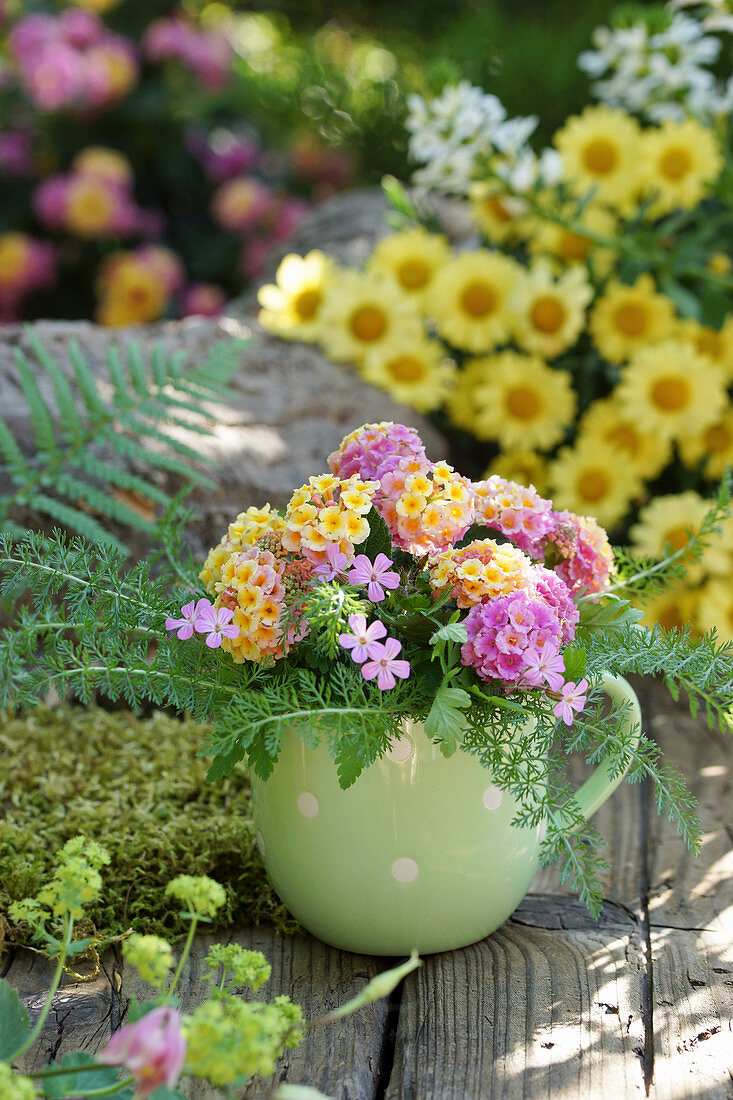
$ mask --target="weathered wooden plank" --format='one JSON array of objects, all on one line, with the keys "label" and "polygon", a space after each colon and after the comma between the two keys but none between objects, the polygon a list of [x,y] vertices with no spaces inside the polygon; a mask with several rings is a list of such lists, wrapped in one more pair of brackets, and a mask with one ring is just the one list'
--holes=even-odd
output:
[{"label": "weathered wooden plank", "polygon": [[[369,1100],[376,1095],[388,1007],[383,1001],[367,1007],[347,1021],[309,1030],[302,1046],[285,1054],[270,1082],[254,1082],[245,1092],[248,1100],[264,1097],[273,1084],[285,1081],[310,1085],[339,1100]],[[256,995],[263,1000],[284,992],[303,1007],[306,1020],[314,1020],[356,995],[368,981],[387,967],[383,960],[336,951],[309,937],[283,937],[269,927],[243,931],[230,938],[243,946],[263,951],[273,967],[270,981]],[[129,997],[143,997],[147,990],[133,971],[124,969],[111,951],[102,960],[103,969],[92,983],[67,982],[58,993],[40,1040],[21,1062],[26,1073],[73,1049],[97,1050],[107,1042],[113,1028],[124,1022]],[[49,961],[30,952],[17,952],[6,977],[18,990],[31,1015],[37,1017],[53,968]],[[183,1012],[190,1012],[203,997],[204,956],[215,937],[197,936],[179,987]],[[212,1100],[220,1094],[200,1081],[185,1087],[192,1100]]]}]

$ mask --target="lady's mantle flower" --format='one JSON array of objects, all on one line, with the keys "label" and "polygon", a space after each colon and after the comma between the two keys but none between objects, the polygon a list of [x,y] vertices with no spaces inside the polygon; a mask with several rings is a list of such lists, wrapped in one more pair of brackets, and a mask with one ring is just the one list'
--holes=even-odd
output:
[{"label": "lady's mantle flower", "polygon": [[159,989],[163,987],[173,966],[173,956],[171,946],[166,940],[151,934],[145,935],[133,933],[123,945],[122,949],[125,960],[135,967],[143,980]]},{"label": "lady's mantle flower", "polygon": [[562,697],[554,709],[554,714],[563,720],[568,727],[574,723],[574,712],[581,712],[585,707],[588,682],[584,677],[579,683],[569,682],[565,683],[561,689]]},{"label": "lady's mantle flower", "polygon": [[351,650],[352,661],[359,663],[375,658],[383,648],[378,639],[385,637],[387,633],[386,627],[377,619],[367,628],[366,617],[362,614],[354,614],[349,617],[348,622],[353,634],[340,634],[338,640],[343,649]]},{"label": "lady's mantle flower", "polygon": [[192,638],[198,616],[203,609],[211,606],[209,600],[201,599],[197,601],[192,601],[181,607],[181,618],[176,619],[170,616],[165,619],[165,630],[176,630],[178,639],[185,640]]},{"label": "lady's mantle flower", "polygon": [[349,583],[358,585],[367,584],[367,596],[371,602],[378,602],[384,599],[386,595],[384,589],[394,589],[398,587],[400,578],[398,574],[390,569],[392,562],[385,554],[379,553],[372,563],[366,555],[358,555],[354,560],[353,567],[348,576]]},{"label": "lady's mantle flower", "polygon": [[198,876],[180,875],[167,884],[165,894],[187,903],[189,911],[199,917],[213,917],[217,911],[226,902],[226,892],[223,886],[214,880],[206,876]]},{"label": "lady's mantle flower", "polygon": [[239,626],[230,623],[234,616],[234,610],[224,606],[214,607],[207,601],[199,601],[207,605],[198,610],[194,625],[197,632],[207,634],[206,643],[209,648],[218,648],[222,643],[224,637],[232,639],[239,635]]},{"label": "lady's mantle flower", "polygon": [[23,1075],[16,1075],[8,1064],[0,1062],[0,1089],[4,1100],[34,1100],[39,1095],[31,1079]]},{"label": "lady's mantle flower", "polygon": [[327,546],[325,551],[326,561],[316,566],[314,573],[322,583],[339,579],[345,574],[348,567],[348,558],[346,554],[342,552],[337,544],[332,543]]},{"label": "lady's mantle flower", "polygon": [[135,1023],[123,1027],[114,1033],[105,1049],[99,1055],[99,1061],[106,1065],[125,1066],[137,1079],[137,1097],[147,1097],[162,1085],[174,1086],[180,1075],[186,1054],[186,1041],[181,1032],[181,1017],[178,1011],[168,1006],[161,1006],[154,1009]]},{"label": "lady's mantle flower", "polygon": [[377,685],[382,691],[394,688],[396,683],[395,676],[405,679],[409,677],[410,671],[409,661],[396,659],[402,647],[400,642],[393,638],[388,638],[383,645],[378,642],[373,645],[371,659],[362,666],[362,674],[365,680],[377,679]]}]

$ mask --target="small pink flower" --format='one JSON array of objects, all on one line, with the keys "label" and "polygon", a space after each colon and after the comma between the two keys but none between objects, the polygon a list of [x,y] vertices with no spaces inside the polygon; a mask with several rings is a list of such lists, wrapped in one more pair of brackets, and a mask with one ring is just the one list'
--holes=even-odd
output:
[{"label": "small pink flower", "polygon": [[197,612],[194,626],[198,633],[207,633],[206,643],[209,648],[218,648],[222,643],[224,637],[232,639],[239,635],[239,627],[230,623],[235,613],[232,609],[222,606],[215,608],[206,600],[207,605]]},{"label": "small pink flower", "polygon": [[589,685],[584,677],[577,685],[573,682],[566,682],[561,689],[562,699],[555,705],[554,714],[563,720],[568,727],[574,723],[574,711],[579,712],[584,709],[586,701],[586,692]]},{"label": "small pink flower", "polygon": [[362,666],[362,676],[367,680],[377,679],[377,685],[382,691],[391,689],[395,687],[395,676],[405,679],[410,676],[410,665],[408,661],[396,659],[402,647],[400,642],[393,638],[387,638],[384,644],[376,643],[371,654],[372,659]]},{"label": "small pink flower", "polygon": [[98,1056],[100,1062],[106,1065],[126,1067],[137,1080],[137,1097],[147,1097],[162,1085],[174,1086],[180,1075],[184,1063],[186,1051],[186,1041],[181,1032],[181,1014],[175,1009],[165,1005],[154,1009],[133,1024],[126,1025],[114,1032],[108,1044]]},{"label": "small pink flower", "polygon": [[322,582],[330,581],[340,578],[345,574],[348,563],[348,558],[346,554],[340,550],[337,544],[331,542],[328,546],[325,551],[327,561],[320,564],[315,568],[314,572]]},{"label": "small pink flower", "polygon": [[177,619],[170,617],[166,618],[165,626],[166,630],[177,630],[177,637],[182,640],[190,639],[194,631],[198,617],[205,607],[211,607],[210,601],[201,598],[198,602],[192,601],[181,607],[181,618]]},{"label": "small pink flower", "polygon": [[357,663],[361,663],[378,655],[383,648],[378,639],[385,637],[388,631],[381,621],[376,620],[367,628],[366,617],[361,614],[350,615],[348,622],[353,634],[340,634],[338,640],[343,649],[351,650],[352,660]]},{"label": "small pink flower", "polygon": [[389,570],[393,562],[384,554],[380,552],[372,563],[366,555],[358,555],[354,560],[353,567],[348,576],[349,583],[358,585],[367,584],[367,596],[371,602],[378,602],[384,599],[386,594],[383,588],[394,589],[398,587],[400,579],[398,573]]},{"label": "small pink flower", "polygon": [[564,660],[554,643],[548,640],[540,649],[527,652],[525,659],[525,680],[532,686],[538,686],[545,683],[552,691],[560,691],[563,685]]}]

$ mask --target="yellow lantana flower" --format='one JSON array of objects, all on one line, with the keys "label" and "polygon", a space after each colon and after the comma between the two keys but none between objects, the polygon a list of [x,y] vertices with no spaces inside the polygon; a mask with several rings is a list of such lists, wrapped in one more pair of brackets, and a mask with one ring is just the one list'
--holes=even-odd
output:
[{"label": "yellow lantana flower", "polygon": [[368,351],[388,346],[396,337],[417,340],[422,335],[423,327],[415,302],[406,295],[402,294],[394,280],[372,273],[344,270],[327,288],[322,310],[322,322],[319,339],[329,356],[336,361],[362,363]]},{"label": "yellow lantana flower", "polygon": [[603,106],[593,106],[585,109],[580,116],[571,116],[553,140],[562,159],[565,177],[575,194],[583,196],[592,191],[596,200],[625,213],[632,212],[636,204],[640,183],[638,171],[638,153],[640,129],[636,121],[622,110]]},{"label": "yellow lantana flower", "polygon": [[581,441],[573,448],[564,448],[548,468],[548,480],[553,501],[558,508],[567,509],[581,515],[593,516],[604,527],[611,527],[623,518],[631,502],[641,492],[641,480],[619,461],[618,452],[596,440],[586,440]]},{"label": "yellow lantana flower", "polygon": [[438,341],[404,339],[397,337],[392,344],[367,352],[360,373],[365,380],[389,393],[393,398],[421,411],[426,412],[439,407],[444,402],[455,374],[455,365],[445,357],[443,346]]},{"label": "yellow lantana flower", "polygon": [[511,328],[512,314],[509,302],[511,292],[521,268],[515,262],[504,256],[486,249],[479,249],[457,255],[436,274],[426,301],[428,315],[435,321],[441,336],[454,347],[474,352],[484,352],[508,340]]},{"label": "yellow lantana flower", "polygon": [[263,328],[284,338],[312,342],[319,338],[321,327],[321,310],[326,287],[333,279],[338,269],[334,260],[318,250],[311,250],[304,258],[292,253],[283,259],[276,272],[276,283],[264,285],[258,292],[258,300],[262,308],[259,315],[259,321]]},{"label": "yellow lantana flower", "polygon": [[709,194],[709,187],[720,175],[723,165],[719,142],[713,130],[690,118],[681,121],[667,119],[658,128],[645,130],[640,141],[640,169],[645,193],[653,197],[649,210],[649,216],[657,217],[676,209],[693,209]]},{"label": "yellow lantana flower", "polygon": [[582,417],[578,427],[578,439],[598,439],[617,452],[635,473],[646,479],[656,476],[671,458],[671,445],[668,439],[640,430],[632,417],[624,414],[616,401],[612,397],[595,401]]},{"label": "yellow lantana flower", "polygon": [[451,254],[446,238],[442,235],[430,233],[420,226],[386,236],[377,243],[367,266],[368,270],[383,275],[391,276],[398,284],[403,293],[420,303],[427,292],[437,271],[447,263]]},{"label": "yellow lantana flower", "polygon": [[675,330],[675,317],[672,302],[665,296],[657,292],[653,279],[649,274],[641,274],[633,285],[627,285],[615,280],[610,281],[605,292],[596,302],[591,314],[589,326],[594,341],[601,354],[611,362],[619,363],[629,358],[638,348],[653,344],[672,336]]},{"label": "yellow lantana flower", "polygon": [[624,370],[616,395],[623,414],[634,421],[640,431],[654,433],[665,439],[680,439],[691,433],[701,432],[718,420],[726,404],[725,388],[719,372],[705,361],[690,344],[682,341],[668,340],[650,347],[640,349]]},{"label": "yellow lantana flower", "polygon": [[533,448],[548,449],[559,441],[574,415],[576,400],[569,372],[549,368],[540,358],[507,351],[473,365],[476,383],[473,396],[476,412],[473,431],[481,439],[495,439],[505,449]]},{"label": "yellow lantana flower", "polygon": [[[682,493],[659,496],[654,498],[640,510],[638,520],[629,530],[630,544],[634,552],[641,557],[657,560],[662,559],[666,547],[675,553],[686,545],[692,535],[698,532],[709,509],[709,503],[695,491],[690,490]],[[686,558],[688,579],[694,583],[700,580],[707,565],[705,560],[711,553],[715,557],[714,546],[704,552],[702,562],[695,561],[692,557]]]},{"label": "yellow lantana flower", "polygon": [[555,280],[549,262],[540,260],[518,277],[512,300],[514,311],[514,332],[516,340],[523,349],[552,359],[575,343],[584,325],[586,308],[593,296],[593,291],[587,280],[584,270],[577,266],[570,269]]}]

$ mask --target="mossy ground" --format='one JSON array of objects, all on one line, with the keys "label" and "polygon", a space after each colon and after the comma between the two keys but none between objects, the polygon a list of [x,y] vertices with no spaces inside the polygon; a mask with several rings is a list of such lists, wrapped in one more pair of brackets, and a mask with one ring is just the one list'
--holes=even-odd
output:
[{"label": "mossy ground", "polygon": [[177,874],[209,875],[227,887],[227,903],[217,923],[230,926],[269,921],[285,932],[298,928],[268,884],[256,845],[248,780],[242,768],[214,784],[205,783],[207,762],[196,755],[204,732],[200,726],[158,712],[146,718],[100,709],[59,706],[17,716],[0,713],[0,958],[7,933],[18,943],[21,933],[10,925],[6,909],[11,901],[35,894],[54,867],[54,853],[71,837],[82,833],[107,847],[112,863],[103,870],[104,888],[101,901],[88,911],[98,933],[114,936],[129,928],[175,937],[187,928],[163,890]]}]

